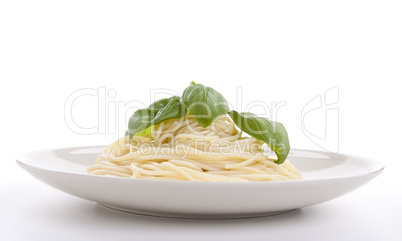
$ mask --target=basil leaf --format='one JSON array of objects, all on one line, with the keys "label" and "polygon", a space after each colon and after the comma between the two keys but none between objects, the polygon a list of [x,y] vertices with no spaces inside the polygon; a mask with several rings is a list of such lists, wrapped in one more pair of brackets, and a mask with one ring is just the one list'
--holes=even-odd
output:
[{"label": "basil leaf", "polygon": [[135,134],[133,135],[135,136],[150,137],[151,133],[151,131],[152,125],[147,128],[143,130],[142,131]]},{"label": "basil leaf", "polygon": [[183,102],[187,109],[195,118],[202,127],[206,127],[210,125],[216,118],[222,115],[227,114],[230,110],[226,100],[221,94],[210,87],[207,87],[201,84],[195,84],[193,81],[190,86],[185,89],[182,95]]},{"label": "basil leaf", "polygon": [[169,98],[159,100],[150,105],[149,107],[144,109],[140,109],[134,112],[134,114],[130,117],[128,125],[128,129],[126,133],[131,139],[133,135],[141,132],[147,129],[152,125],[156,125],[164,121],[169,119],[180,118],[186,114],[186,109],[181,101],[179,96],[174,96]]},{"label": "basil leaf", "polygon": [[277,122],[271,121],[265,118],[256,116],[255,114],[247,112],[239,113],[235,111],[230,111],[229,114],[233,120],[236,125],[243,131],[259,140],[263,141],[274,151],[278,158],[274,163],[282,164],[286,159],[290,150],[290,146],[287,132],[285,128],[281,123]]}]

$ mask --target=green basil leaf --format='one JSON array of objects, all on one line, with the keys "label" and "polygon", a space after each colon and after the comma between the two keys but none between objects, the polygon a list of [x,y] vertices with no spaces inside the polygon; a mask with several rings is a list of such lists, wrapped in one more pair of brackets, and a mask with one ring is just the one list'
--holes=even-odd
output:
[{"label": "green basil leaf", "polygon": [[230,110],[226,100],[221,94],[210,87],[207,87],[201,84],[195,84],[193,81],[190,86],[185,89],[182,95],[183,102],[187,109],[195,118],[202,127],[206,127],[210,125],[217,117],[227,114]]},{"label": "green basil leaf", "polygon": [[130,117],[128,125],[128,129],[126,133],[131,139],[133,135],[141,132],[147,129],[152,125],[156,125],[164,121],[169,119],[180,118],[186,114],[186,109],[184,105],[181,101],[179,96],[175,96],[168,98],[159,100],[150,105],[149,107],[144,109],[140,109],[134,112],[134,114]]},{"label": "green basil leaf", "polygon": [[286,160],[290,150],[290,146],[287,132],[285,128],[281,123],[277,122],[271,121],[265,118],[256,116],[255,114],[247,112],[239,113],[235,111],[230,111],[229,114],[233,120],[236,125],[243,131],[259,140],[263,141],[274,151],[278,158],[274,163],[281,164]]},{"label": "green basil leaf", "polygon": [[135,136],[150,137],[151,133],[151,131],[152,125],[147,128],[143,130],[142,131],[135,134],[133,135]]}]

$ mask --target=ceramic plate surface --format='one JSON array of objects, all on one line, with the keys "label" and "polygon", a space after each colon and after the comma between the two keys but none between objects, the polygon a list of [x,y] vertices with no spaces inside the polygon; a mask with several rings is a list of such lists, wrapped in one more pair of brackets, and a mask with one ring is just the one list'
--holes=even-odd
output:
[{"label": "ceramic plate surface", "polygon": [[237,218],[263,216],[277,214],[320,203],[339,197],[365,184],[382,172],[384,166],[375,161],[360,157],[317,151],[297,149],[292,149],[288,158],[303,175],[304,180],[260,182],[201,182],[179,181],[147,180],[91,175],[86,173],[86,169],[94,163],[97,157],[103,150],[104,146],[89,146],[37,151],[24,154],[17,158],[18,164],[36,178],[49,185],[62,191],[100,204],[114,209],[141,214],[170,217],[193,218]]}]

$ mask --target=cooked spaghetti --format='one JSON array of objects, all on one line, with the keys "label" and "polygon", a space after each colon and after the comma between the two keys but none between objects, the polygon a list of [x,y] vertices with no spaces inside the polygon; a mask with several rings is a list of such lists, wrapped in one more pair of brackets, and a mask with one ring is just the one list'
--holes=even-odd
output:
[{"label": "cooked spaghetti", "polygon": [[215,181],[219,182],[234,181],[272,181],[302,179],[299,171],[287,160],[282,164],[275,164],[275,158],[267,154],[267,146],[261,141],[253,137],[242,137],[242,133],[237,128],[230,118],[225,115],[218,117],[209,127],[203,128],[192,115],[188,114],[181,118],[167,120],[157,125],[150,127],[150,133],[146,136],[134,136],[131,140],[127,137],[120,138],[105,148],[103,152],[96,160],[96,164],[88,168],[88,173],[98,175],[108,175],[121,177],[145,179],[198,181]]}]

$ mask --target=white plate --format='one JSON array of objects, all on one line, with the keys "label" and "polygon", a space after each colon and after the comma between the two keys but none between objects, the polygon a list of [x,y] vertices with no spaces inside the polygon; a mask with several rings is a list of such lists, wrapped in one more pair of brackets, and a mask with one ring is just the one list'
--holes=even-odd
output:
[{"label": "white plate", "polygon": [[86,168],[93,164],[98,154],[105,148],[101,146],[91,146],[37,151],[24,154],[17,158],[18,164],[36,178],[55,188],[78,197],[93,201],[114,209],[141,214],[170,217],[195,218],[237,218],[263,216],[281,213],[331,200],[347,193],[363,185],[381,173],[384,167],[377,162],[364,158],[317,151],[293,149],[288,158],[302,173],[305,180],[260,182],[200,182],[178,181],[146,180],[90,175],[86,173]]}]

